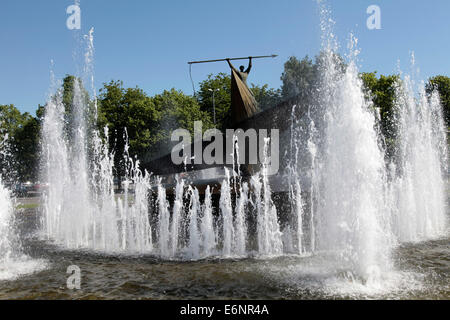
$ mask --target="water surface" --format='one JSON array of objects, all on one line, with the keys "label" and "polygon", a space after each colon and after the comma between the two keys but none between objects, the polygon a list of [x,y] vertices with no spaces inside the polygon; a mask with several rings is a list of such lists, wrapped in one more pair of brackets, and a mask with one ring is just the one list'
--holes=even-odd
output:
[{"label": "water surface", "polygon": [[[256,258],[238,259],[213,259],[198,261],[165,261],[152,256],[128,256],[108,255],[83,251],[69,251],[59,248],[37,238],[35,226],[37,221],[34,209],[29,209],[20,213],[21,220],[19,226],[22,232],[24,253],[42,263],[45,269],[25,276],[17,276],[10,280],[0,280],[0,299],[450,299],[450,236],[438,240],[412,244],[405,244],[394,251],[395,272],[381,275],[370,283],[355,279],[347,270],[339,270],[333,264],[333,258],[324,253],[314,256],[287,256],[278,258],[261,260]],[[67,267],[74,264],[80,267],[82,274],[81,290],[67,290]]]}]

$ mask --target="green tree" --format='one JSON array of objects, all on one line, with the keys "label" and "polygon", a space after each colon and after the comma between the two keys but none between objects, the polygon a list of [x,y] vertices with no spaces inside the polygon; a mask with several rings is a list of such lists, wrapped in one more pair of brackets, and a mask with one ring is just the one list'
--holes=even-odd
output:
[{"label": "green tree", "polygon": [[123,156],[125,142],[124,138],[126,129],[130,147],[129,151],[131,155],[141,156],[154,144],[159,140],[158,135],[158,129],[161,113],[156,108],[152,98],[147,95],[141,88],[132,88],[124,89],[122,81],[112,81],[100,89],[98,123],[100,128],[107,126],[109,130],[109,137],[111,149],[119,158]]},{"label": "green tree", "polygon": [[142,89],[135,87],[137,88],[128,88],[125,92],[122,99],[122,106],[124,113],[124,124],[127,130],[130,148],[130,154],[135,155],[141,158],[148,150],[152,146],[159,140],[158,135],[158,127],[161,116],[161,112],[156,109],[153,99],[148,96]]},{"label": "green tree", "polygon": [[314,67],[316,75],[316,80],[319,80],[319,76],[322,72],[333,65],[335,69],[334,71],[338,74],[342,74],[346,71],[347,65],[344,59],[340,54],[333,51],[331,52],[327,52],[322,50],[319,54],[315,56],[315,63]]},{"label": "green tree", "polygon": [[303,101],[309,95],[316,81],[316,68],[312,60],[307,56],[300,61],[296,57],[292,56],[284,63],[284,70],[281,76],[282,85],[281,88],[281,94],[284,100],[298,97]]},{"label": "green tree", "polygon": [[78,105],[81,109],[82,115],[86,120],[88,133],[96,127],[95,118],[96,114],[95,110],[94,101],[90,100],[89,94],[85,88],[81,79],[71,75],[66,75],[63,80],[62,89],[62,101],[65,111],[66,130],[69,138],[73,133],[74,118],[77,110],[74,108]]},{"label": "green tree", "polygon": [[179,128],[186,129],[193,135],[194,131],[194,121],[202,121],[203,125],[203,131],[214,127],[211,114],[206,111],[203,111],[196,98],[186,95],[181,91],[172,89],[169,91],[166,90],[161,94],[156,95],[152,98],[156,108],[161,114],[161,119],[159,124],[158,141],[152,149],[153,154],[168,153],[172,144],[170,141],[172,131]]},{"label": "green tree", "polygon": [[0,155],[0,161],[2,180],[11,183],[17,180],[17,166],[15,160],[15,142],[14,137],[19,128],[23,125],[23,118],[21,113],[14,105],[10,104],[11,105],[0,105],[0,148],[1,146]]},{"label": "green tree", "polygon": [[292,99],[296,99],[300,102],[306,104],[311,103],[310,99],[313,98],[316,91],[315,89],[318,85],[320,81],[320,76],[329,65],[331,61],[336,68],[337,74],[342,74],[346,68],[345,60],[337,53],[328,53],[322,51],[315,57],[315,61],[306,56],[301,60],[293,56],[288,59],[284,65],[284,70],[281,76],[282,85],[281,86],[281,96],[283,100]]},{"label": "green tree", "polygon": [[384,137],[386,144],[387,156],[393,156],[394,152],[397,133],[396,123],[398,111],[395,106],[396,93],[396,89],[400,80],[399,75],[391,75],[387,76],[381,75],[377,78],[376,71],[372,73],[362,73],[361,78],[363,82],[366,98],[372,101],[374,106],[379,113],[380,125],[380,130]]},{"label": "green tree", "polygon": [[0,120],[1,122],[0,133],[3,138],[7,136],[9,137],[13,137],[17,129],[23,125],[24,121],[24,117],[18,109],[12,104],[8,105],[0,105]]},{"label": "green tree", "polygon": [[450,77],[440,75],[430,78],[426,86],[426,91],[429,95],[435,90],[437,90],[440,96],[441,103],[443,108],[443,114],[447,127],[450,128]]},{"label": "green tree", "polygon": [[38,105],[38,107],[36,111],[36,118],[39,122],[40,123],[41,123],[45,115],[45,104],[44,106]]},{"label": "green tree", "polygon": [[75,88],[74,88],[76,77],[72,75],[66,75],[64,79],[63,78],[62,91],[62,101],[64,105],[66,114],[71,114],[73,110],[73,106],[74,94]]},{"label": "green tree", "polygon": [[212,74],[208,75],[207,79],[200,83],[200,88],[197,94],[198,100],[201,110],[208,113],[213,120],[213,89],[214,91],[214,100],[216,115],[216,128],[223,130],[230,127],[231,121],[231,76],[225,73],[221,73],[214,75]]},{"label": "green tree", "polygon": [[106,84],[100,89],[98,127],[109,127],[109,148],[115,155],[114,160],[117,177],[122,177],[125,172],[125,165],[123,156],[125,149],[125,141],[128,137],[129,145],[129,154],[141,160],[148,159],[165,152],[169,152],[171,132],[178,128],[184,128],[193,133],[194,121],[199,120],[203,121],[204,130],[212,127],[212,122],[209,114],[201,109],[197,99],[174,89],[150,97],[139,87],[124,89],[122,81],[112,81]]},{"label": "green tree", "polygon": [[[208,75],[207,79],[200,83],[200,89],[197,94],[198,101],[202,110],[208,113],[213,120],[213,106],[215,104],[216,116],[216,123],[215,127],[221,130],[224,130],[231,127],[231,76],[224,73],[220,73],[215,75],[212,74]],[[275,106],[281,102],[281,91],[278,89],[269,88],[267,84],[260,86],[252,83],[250,89],[259,105],[260,110],[264,110]],[[214,104],[213,103],[213,89],[214,91]]]},{"label": "green tree", "polygon": [[268,83],[261,86],[252,84],[250,90],[251,90],[255,98],[258,103],[259,109],[262,111],[278,105],[281,101],[281,90],[279,89],[269,88]]},{"label": "green tree", "polygon": [[14,142],[15,148],[14,152],[16,161],[17,173],[21,181],[36,181],[38,177],[39,151],[40,121],[28,114],[25,113],[23,125],[19,128],[17,130],[14,136]]},{"label": "green tree", "polygon": [[121,81],[112,81],[104,84],[103,88],[101,88],[98,102],[99,106],[98,125],[101,128],[108,127],[109,151],[114,154],[114,165],[116,177],[120,179],[125,173],[125,165],[123,157],[125,146],[125,140],[124,140],[126,121],[126,114],[122,102],[125,94],[125,90]]},{"label": "green tree", "polygon": [[39,121],[28,113],[22,113],[13,105],[0,105],[0,138],[2,142],[2,149],[0,163],[4,178],[12,182],[18,180],[22,181],[31,180],[35,180],[37,176],[39,145],[39,134],[40,130]]}]

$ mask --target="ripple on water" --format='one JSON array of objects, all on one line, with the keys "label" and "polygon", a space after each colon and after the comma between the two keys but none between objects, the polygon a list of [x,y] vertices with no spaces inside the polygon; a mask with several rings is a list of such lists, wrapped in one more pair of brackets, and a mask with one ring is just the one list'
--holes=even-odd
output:
[{"label": "ripple on water", "polygon": [[[271,259],[210,259],[198,261],[164,261],[151,256],[112,256],[79,251],[68,251],[50,246],[44,242],[36,241],[27,245],[29,256],[37,259],[26,258],[9,263],[6,267],[0,263],[0,279],[8,279],[14,281],[0,281],[0,298],[15,299],[209,299],[371,299],[449,299],[449,237],[441,240],[403,245],[395,250],[392,258],[396,261],[394,271],[379,275],[370,281],[365,281],[352,275],[349,270],[337,265],[332,256],[324,254],[300,257],[296,256],[287,256]],[[77,264],[82,271],[82,288],[76,292],[66,289],[67,266]],[[46,260],[38,260],[44,256]]]},{"label": "ripple on water", "polygon": [[365,280],[355,277],[352,273],[345,269],[340,269],[330,260],[325,257],[313,257],[315,258],[285,259],[280,259],[274,263],[266,264],[259,266],[261,274],[284,287],[285,292],[291,296],[303,297],[315,299],[317,298],[346,299],[402,299],[415,296],[415,292],[422,292],[427,289],[424,275],[420,273],[409,271],[393,271],[380,274],[371,279]]}]

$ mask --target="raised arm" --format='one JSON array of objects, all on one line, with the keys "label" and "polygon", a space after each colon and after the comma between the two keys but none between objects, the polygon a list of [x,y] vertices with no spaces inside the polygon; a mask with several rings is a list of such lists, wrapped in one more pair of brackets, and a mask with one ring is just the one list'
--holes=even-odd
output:
[{"label": "raised arm", "polygon": [[226,60],[232,70],[234,70],[238,75],[239,73],[237,69],[235,69],[235,68],[231,63],[229,58],[226,59]]},{"label": "raised arm", "polygon": [[247,70],[244,72],[248,74],[249,73],[250,73],[252,66],[252,57],[249,57],[249,64]]}]

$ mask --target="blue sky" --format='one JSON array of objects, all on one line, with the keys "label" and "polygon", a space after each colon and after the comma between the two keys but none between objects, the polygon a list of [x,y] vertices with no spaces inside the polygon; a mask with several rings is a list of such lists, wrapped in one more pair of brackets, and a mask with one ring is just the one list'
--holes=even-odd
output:
[{"label": "blue sky", "polygon": [[[173,87],[192,95],[187,62],[193,60],[255,55],[278,54],[279,58],[256,60],[249,82],[279,87],[284,62],[292,55],[299,57],[316,55],[320,49],[319,10],[315,0],[249,0],[243,1],[187,0],[81,0],[82,20],[82,33],[86,34],[92,26],[95,30],[95,84],[98,90],[103,83],[115,79],[123,80],[126,87],[139,86],[151,95]],[[361,71],[376,71],[387,74],[396,72],[399,60],[402,70],[409,70],[410,52],[414,50],[417,64],[424,79],[437,74],[450,75],[450,0],[328,0],[335,22],[335,32],[345,54],[350,31],[359,39]],[[66,9],[74,0],[1,0],[0,8],[0,104],[14,104],[22,111],[34,113],[38,104],[44,104],[49,91],[51,60],[55,61],[53,71],[57,78],[76,73],[77,68],[73,55],[78,49],[76,32],[66,28]],[[193,77],[196,84],[210,73],[229,72],[226,63],[193,65]],[[382,30],[368,30],[366,8],[373,3],[381,7]]]}]

